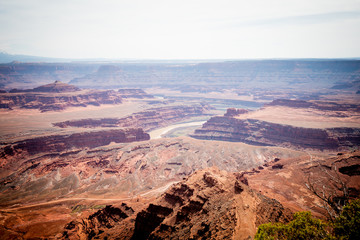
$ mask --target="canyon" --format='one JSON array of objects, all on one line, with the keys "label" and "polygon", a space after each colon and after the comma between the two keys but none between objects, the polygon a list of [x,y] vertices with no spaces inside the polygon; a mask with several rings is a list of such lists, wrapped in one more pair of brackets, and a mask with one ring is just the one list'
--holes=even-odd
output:
[{"label": "canyon", "polygon": [[126,117],[122,118],[114,118],[92,119],[86,119],[67,121],[63,122],[53,123],[54,126],[62,128],[73,127],[82,127],[86,128],[103,127],[140,127],[147,131],[162,127],[177,122],[193,117],[206,115],[212,108],[206,104],[197,104],[190,106],[178,105],[165,107],[153,108],[148,109],[145,111],[138,112]]},{"label": "canyon", "polygon": [[85,107],[89,105],[95,106],[99,106],[103,104],[120,104],[123,102],[123,98],[153,98],[153,96],[146,94],[143,90],[135,89],[120,89],[119,91],[109,90],[82,90],[72,85],[63,83],[59,81],[55,81],[54,83],[48,84],[31,89],[20,90],[16,89],[9,90],[9,93],[0,93],[0,108],[9,109],[11,110],[15,108],[33,109],[37,109],[42,112],[51,111],[61,111],[71,107]]},{"label": "canyon", "polygon": [[[251,191],[248,186],[239,180],[233,175],[215,168],[211,168],[206,170],[198,171],[181,182],[174,185],[158,198],[138,213],[126,204],[116,207],[108,206],[103,210],[99,211],[82,221],[73,221],[66,226],[64,234],[68,237],[76,237],[80,236],[89,238],[98,237],[102,238],[116,236],[126,239],[170,239],[174,238],[187,239],[207,239],[211,238],[220,239],[229,239],[237,236],[237,239],[247,239],[254,234],[257,225],[270,221],[279,221],[286,222],[292,218],[291,211],[285,208],[278,202],[262,195]],[[128,209],[129,214],[125,214],[124,207]],[[116,217],[117,222],[111,221]],[[111,213],[108,212],[113,209]]]},{"label": "canyon", "polygon": [[[258,110],[250,112],[242,109],[228,109],[224,116],[216,116],[211,118],[203,125],[201,129],[197,129],[191,137],[202,139],[219,140],[241,142],[255,145],[266,146],[274,146],[291,147],[297,149],[338,150],[359,147],[360,139],[360,133],[359,118],[360,116],[359,105],[355,104],[342,104],[323,102],[316,103],[294,100],[275,100]],[[309,109],[317,109],[316,115],[321,116],[331,115],[335,124],[341,124],[330,128],[318,127],[312,127],[308,119],[301,119],[301,114],[299,110],[296,118],[296,120],[309,127],[303,127],[293,124],[293,120],[286,119],[286,113],[289,108],[295,109],[304,109],[308,115],[312,113],[311,121],[315,121],[316,117],[314,112],[309,112]],[[277,109],[276,114],[276,118],[282,122],[276,122],[265,121],[257,117],[274,106],[286,107]],[[347,120],[356,123],[356,127],[349,127]]]},{"label": "canyon", "polygon": [[28,63],[14,62],[0,65],[0,213],[0,235],[7,239],[253,239],[260,224],[271,222],[289,222],[296,211],[311,211],[314,216],[325,220],[329,216],[324,203],[314,192],[325,189],[339,199],[344,198],[339,181],[347,186],[349,200],[359,198],[360,134],[359,60],[299,60],[218,61],[209,62],[193,61],[106,62],[40,63]]}]

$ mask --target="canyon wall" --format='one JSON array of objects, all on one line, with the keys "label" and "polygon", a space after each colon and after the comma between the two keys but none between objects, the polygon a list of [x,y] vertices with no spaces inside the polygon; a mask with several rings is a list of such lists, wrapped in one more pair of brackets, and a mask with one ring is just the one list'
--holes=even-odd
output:
[{"label": "canyon wall", "polygon": [[353,104],[341,103],[325,101],[314,101],[312,102],[300,100],[278,99],[276,99],[271,102],[264,105],[264,107],[271,106],[284,106],[294,108],[307,108],[320,110],[325,111],[355,111],[360,112],[360,105],[358,104]]},{"label": "canyon wall", "polygon": [[121,118],[88,119],[74,120],[56,123],[52,125],[63,128],[70,127],[89,127],[87,128],[96,127],[140,127],[147,131],[157,128],[161,127],[189,118],[197,116],[205,115],[211,107],[205,104],[196,104],[198,105],[186,106],[182,105],[165,107],[153,108],[143,111],[135,113],[127,117]]},{"label": "canyon wall", "polygon": [[267,146],[278,146],[298,148],[325,150],[337,150],[344,147],[358,147],[360,142],[360,129],[354,128],[336,128],[326,129],[304,128],[287,125],[278,124],[254,119],[240,119],[222,116],[216,116],[207,121],[201,128],[196,130],[192,137],[200,139],[215,140],[242,142],[254,145]]},{"label": "canyon wall", "polygon": [[140,128],[130,129],[120,129],[103,131],[99,131],[76,133],[68,135],[53,135],[42,137],[33,138],[9,144],[1,149],[0,155],[2,158],[20,153],[24,154],[25,152],[31,155],[47,152],[55,152],[57,153],[74,149],[93,148],[110,144],[111,142],[120,143],[148,140],[151,137]]},{"label": "canyon wall", "polygon": [[[222,239],[250,239],[255,235],[256,227],[263,223],[272,222],[286,222],[292,219],[292,212],[285,208],[277,201],[254,192],[237,178],[235,174],[228,173],[214,168],[198,171],[179,183],[174,185],[155,200],[146,205],[135,213],[130,206],[123,204],[117,207],[109,206],[85,219],[70,222],[64,229],[63,236],[71,237],[80,235],[90,239],[94,237],[103,239],[117,237],[124,239]],[[100,219],[94,222],[94,218]]]},{"label": "canyon wall", "polygon": [[118,104],[122,103],[122,98],[119,94],[112,90],[107,90],[97,91],[82,91],[70,93],[58,93],[60,94],[52,93],[8,93],[0,94],[0,108],[11,109],[17,108],[32,109],[38,109],[42,112],[51,111],[56,111],[63,110],[69,107],[85,107],[89,105],[93,105],[98,106],[102,104]]},{"label": "canyon wall", "polygon": [[0,206],[26,202],[28,203],[51,200],[63,197],[98,197],[111,199],[129,197],[149,192],[156,195],[158,190],[170,183],[179,181],[199,169],[215,166],[227,171],[237,171],[251,169],[265,162],[269,162],[276,158],[285,158],[301,156],[303,153],[286,149],[260,147],[256,148],[242,144],[234,143],[201,141],[189,138],[183,138],[160,139],[149,141],[134,142],[126,144],[106,145],[111,142],[122,142],[149,139],[148,135],[137,129],[128,130],[103,131],[62,136],[45,137],[9,144],[1,149],[0,164]]},{"label": "canyon wall", "polygon": [[151,95],[146,93],[144,90],[140,89],[119,89],[118,91],[121,95],[122,98],[136,98],[140,99],[149,98],[153,98],[155,97]]}]

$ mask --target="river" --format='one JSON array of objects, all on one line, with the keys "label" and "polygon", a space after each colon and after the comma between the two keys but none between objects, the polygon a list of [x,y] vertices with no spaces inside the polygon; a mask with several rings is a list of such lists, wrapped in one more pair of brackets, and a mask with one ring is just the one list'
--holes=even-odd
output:
[{"label": "river", "polygon": [[195,122],[192,122],[176,124],[172,125],[162,128],[154,130],[150,132],[149,132],[151,140],[152,139],[157,139],[162,137],[162,135],[163,135],[174,129],[178,128],[189,127],[197,126],[201,126],[207,121],[199,121]]}]

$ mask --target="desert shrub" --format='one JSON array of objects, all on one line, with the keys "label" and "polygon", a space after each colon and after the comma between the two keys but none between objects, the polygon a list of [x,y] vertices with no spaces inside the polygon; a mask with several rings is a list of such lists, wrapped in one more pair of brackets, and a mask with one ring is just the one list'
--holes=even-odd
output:
[{"label": "desert shrub", "polygon": [[339,216],[335,219],[334,223],[329,224],[319,219],[313,218],[310,212],[299,212],[294,214],[294,220],[287,224],[277,223],[274,224],[270,223],[260,225],[254,239],[263,240],[273,240],[277,239],[281,240],[286,239],[290,240],[295,239],[303,240],[312,239],[331,239],[352,240],[356,240],[360,239],[360,199],[355,199],[345,206]]},{"label": "desert shrub", "polygon": [[304,240],[329,239],[333,239],[332,235],[329,232],[329,225],[319,219],[313,218],[310,212],[299,212],[294,214],[294,220],[287,224],[277,223],[274,224],[270,223],[264,224],[260,226],[255,236],[255,239],[260,240],[273,240],[277,239],[282,240],[282,239],[295,240]]},{"label": "desert shrub", "polygon": [[348,205],[346,205],[343,209],[343,210],[338,218],[336,218],[334,224],[334,228],[335,236],[339,239],[349,240],[356,239],[360,239],[360,199],[359,199],[351,201]]}]

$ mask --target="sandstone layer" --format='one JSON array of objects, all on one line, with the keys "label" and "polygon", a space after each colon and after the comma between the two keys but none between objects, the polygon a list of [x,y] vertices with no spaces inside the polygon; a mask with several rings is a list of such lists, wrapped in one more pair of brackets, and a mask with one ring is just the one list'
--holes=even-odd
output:
[{"label": "sandstone layer", "polygon": [[80,91],[80,88],[76,87],[76,86],[64,83],[63,83],[60,81],[54,81],[56,82],[52,83],[37,87],[32,89],[28,89],[22,90],[14,89],[10,90],[10,93],[29,92],[41,92],[56,93],[71,92]]},{"label": "sandstone layer", "polygon": [[360,144],[360,129],[356,128],[339,128],[325,129],[303,128],[271,123],[254,119],[245,119],[247,120],[226,117],[216,116],[218,117],[213,117],[204,124],[202,128],[196,130],[192,137],[200,139],[231,141],[242,142],[254,145],[267,146],[274,146],[291,147],[299,149],[337,150],[347,148],[358,147]]},{"label": "sandstone layer", "polygon": [[[126,144],[116,144],[90,149],[93,145],[106,144],[121,137],[123,130],[113,131],[112,140],[106,132],[98,137],[91,138],[96,133],[59,138],[40,138],[37,143],[26,141],[5,147],[2,152],[0,178],[0,197],[1,205],[9,205],[19,203],[49,200],[72,197],[79,197],[126,198],[144,194],[148,196],[155,195],[174,182],[178,181],[199,169],[215,166],[231,172],[250,169],[276,158],[291,158],[300,156],[305,153],[278,148],[266,147],[254,147],[239,143],[212,142],[195,140],[189,138],[171,139],[162,139]],[[138,130],[129,135],[125,140],[132,141],[136,140],[136,134],[140,133],[146,139],[147,135]],[[64,149],[72,143],[79,148],[73,147]],[[144,138],[137,138],[138,141]]]},{"label": "sandstone layer", "polygon": [[120,89],[117,91],[121,94],[122,98],[133,98],[142,99],[149,98],[153,98],[155,97],[151,95],[146,93],[144,90],[140,89]]},{"label": "sandstone layer", "polygon": [[293,211],[310,211],[317,216],[323,218],[330,217],[324,207],[324,202],[318,197],[310,191],[308,187],[313,186],[322,197],[324,193],[325,198],[341,200],[344,196],[344,186],[346,189],[346,193],[351,199],[359,197],[360,191],[360,151],[348,153],[339,153],[331,157],[325,157],[315,153],[308,153],[308,156],[303,156],[296,159],[278,159],[275,161],[266,163],[250,171],[242,173],[243,177],[247,179],[250,187],[271,198],[274,198]]},{"label": "sandstone layer", "polygon": [[85,107],[89,105],[98,106],[102,104],[118,104],[122,103],[121,95],[112,90],[105,90],[99,91],[91,90],[83,91],[70,92],[60,93],[43,93],[37,92],[15,93],[8,93],[0,94],[0,108],[9,109],[19,108],[28,109],[38,109],[42,112],[51,111],[60,111],[65,109],[69,107]]},{"label": "sandstone layer", "polygon": [[198,104],[190,106],[182,105],[153,108],[143,111],[135,113],[127,117],[121,118],[114,118],[92,119],[71,120],[63,122],[55,123],[52,125],[63,128],[70,127],[83,127],[87,128],[100,127],[140,127],[147,131],[166,126],[171,124],[177,122],[193,117],[200,116],[207,114],[211,107],[206,104]]},{"label": "sandstone layer", "polygon": [[93,148],[110,144],[111,142],[118,143],[124,143],[128,142],[149,140],[150,139],[149,135],[140,128],[129,128],[125,129],[119,129],[115,130],[99,131],[75,133],[70,135],[52,135],[43,137],[33,138],[5,145],[1,150],[0,156],[4,158],[18,154],[24,154],[33,155],[46,152],[51,153],[57,153],[65,151],[69,151],[75,149]]},{"label": "sandstone layer", "polygon": [[118,237],[122,239],[248,239],[254,236],[258,225],[268,222],[288,222],[292,217],[292,213],[275,200],[266,197],[253,191],[233,174],[213,168],[196,172],[182,181],[174,185],[157,199],[135,214],[132,208],[124,204],[118,207],[109,206],[83,220],[70,222],[65,228],[63,236],[83,239],[102,238],[111,238]]},{"label": "sandstone layer", "polygon": [[285,106],[293,108],[305,108],[316,109],[326,111],[340,111],[344,112],[349,111],[355,111],[359,112],[360,110],[360,106],[359,104],[339,103],[327,101],[309,101],[297,100],[281,99],[277,99],[267,104],[265,104],[265,108],[267,106]]},{"label": "sandstone layer", "polygon": [[[338,103],[322,101],[314,102],[295,100],[276,100],[255,111],[248,111],[241,109],[228,109],[224,116],[215,116],[208,120],[201,128],[196,130],[192,137],[200,139],[231,141],[242,142],[255,145],[289,147],[299,149],[330,150],[344,150],[354,148],[358,148],[360,144],[360,127],[358,120],[360,116],[359,105],[355,104]],[[335,126],[333,127],[315,127],[322,124],[325,126]]]}]

